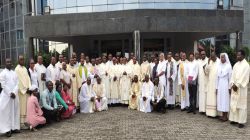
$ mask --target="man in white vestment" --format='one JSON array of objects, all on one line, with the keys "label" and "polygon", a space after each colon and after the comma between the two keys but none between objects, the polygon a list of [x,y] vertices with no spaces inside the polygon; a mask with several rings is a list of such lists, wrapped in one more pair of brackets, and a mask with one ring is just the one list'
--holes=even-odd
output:
[{"label": "man in white vestment", "polygon": [[170,54],[168,54],[167,57],[165,73],[166,84],[165,91],[164,93],[167,100],[167,104],[169,109],[174,109],[175,101],[175,95],[176,91],[175,84],[174,84],[176,79],[177,71],[176,63],[172,60],[172,58]]},{"label": "man in white vestment", "polygon": [[220,56],[220,61],[218,67],[216,86],[217,102],[217,110],[220,112],[222,112],[222,116],[219,119],[224,122],[228,120],[228,117],[230,96],[231,91],[229,90],[231,89],[230,82],[232,71],[232,67],[227,54],[225,53],[221,53]]},{"label": "man in white vestment", "polygon": [[46,81],[51,81],[53,84],[54,86],[57,80],[58,81],[60,78],[60,71],[58,67],[56,67],[56,59],[55,57],[51,57],[51,64],[47,67],[46,74]]},{"label": "man in white vestment", "polygon": [[120,90],[120,98],[121,104],[128,105],[129,103],[129,98],[131,86],[131,80],[130,75],[131,77],[131,70],[132,72],[131,67],[125,62],[127,61],[126,58],[122,58],[122,65],[121,63],[120,68],[119,70],[121,71],[120,80],[120,86],[119,84]]},{"label": "man in white vestment", "polygon": [[120,103],[119,99],[120,95],[119,90],[119,78],[120,74],[119,67],[118,67],[116,58],[113,58],[113,63],[112,68],[111,66],[109,70],[110,78],[110,82],[111,80],[110,86],[111,84],[110,89],[111,87],[110,93],[109,104],[115,105],[114,104]]},{"label": "man in white vestment", "polygon": [[38,56],[37,59],[38,63],[37,61],[37,64],[35,64],[35,70],[37,71],[38,77],[38,83],[39,91],[42,92],[46,89],[46,84],[45,86],[46,78],[46,68],[43,64],[43,60],[42,56]]},{"label": "man in white vestment", "polygon": [[213,51],[211,54],[211,58],[208,63],[208,64],[205,69],[208,74],[208,82],[207,87],[208,89],[206,101],[206,115],[210,117],[216,117],[217,115],[217,102],[216,89],[217,73],[218,65],[220,60],[218,59],[217,58],[215,53]]},{"label": "man in white vestment", "polygon": [[93,85],[93,89],[96,96],[95,98],[97,99],[95,101],[96,111],[103,111],[108,110],[108,101],[106,97],[105,87],[103,83],[102,85],[101,79],[98,75],[97,80],[97,82]]},{"label": "man in white vestment", "polygon": [[2,89],[2,91],[0,95],[0,121],[0,133],[6,133],[6,136],[9,137],[11,136],[11,133],[19,132],[20,128],[20,111],[19,106],[18,87],[18,79],[16,73],[10,68],[12,67],[11,60],[7,58],[6,61],[6,67],[0,74],[0,81]]},{"label": "man in white vestment", "polygon": [[134,77],[136,74],[138,77],[139,81],[143,80],[141,76],[141,70],[140,66],[136,60],[136,57],[133,57],[132,62],[133,63],[128,63],[128,64],[131,68],[131,77]]},{"label": "man in white vestment", "polygon": [[71,76],[70,72],[67,71],[67,66],[65,62],[62,63],[62,68],[60,72],[60,80],[63,85],[67,85],[69,89],[71,88],[71,84],[72,80],[71,82]]},{"label": "man in white vestment", "polygon": [[59,60],[56,64],[56,67],[60,68],[58,69],[61,70],[62,68],[62,63],[65,61],[63,60],[64,58],[62,54],[59,55]]},{"label": "man in white vestment", "polygon": [[85,63],[83,62],[85,62],[83,58],[81,58],[80,61],[78,69],[79,75],[79,79],[80,77],[79,82],[80,86],[81,86],[85,83],[86,83],[88,77],[92,78],[91,79],[95,76],[93,75],[91,75],[91,74],[85,65]]},{"label": "man in white vestment", "polygon": [[245,123],[247,122],[247,102],[248,86],[249,80],[250,68],[248,63],[245,58],[245,52],[242,50],[241,50],[237,52],[237,58],[238,62],[234,65],[232,73],[231,84],[232,89],[230,105],[230,110],[229,119],[231,122],[231,124],[236,124],[236,123],[240,124],[238,126],[239,128],[243,128]]},{"label": "man in white vestment", "polygon": [[176,107],[180,107],[181,103],[181,95],[180,97],[181,92],[181,88],[178,84],[178,74],[180,62],[181,62],[179,53],[177,53],[175,54],[175,58],[177,73],[176,78],[174,83],[175,85],[175,89],[173,89],[177,92],[175,92],[176,98],[175,96]]},{"label": "man in white vestment", "polygon": [[186,55],[187,54],[183,53],[181,55],[181,61],[179,65],[178,78],[178,83],[181,88],[181,110],[184,111],[188,109],[190,104],[189,99],[188,83],[187,78],[188,61],[186,59]]},{"label": "man in white vestment", "polygon": [[95,109],[95,96],[96,96],[93,89],[93,85],[91,83],[91,78],[88,77],[87,80],[87,82],[82,85],[81,90],[79,95],[80,111],[82,113],[93,113]]},{"label": "man in white vestment", "polygon": [[144,81],[141,88],[142,95],[139,102],[140,102],[139,108],[140,106],[140,111],[143,112],[147,113],[152,111],[151,105],[150,103],[152,99],[154,100],[153,97],[154,99],[153,95],[154,97],[154,87],[153,83],[149,80],[149,76],[147,74],[145,77],[145,83]]},{"label": "man in white vestment", "polygon": [[141,68],[141,78],[144,79],[145,77],[145,75],[149,75],[150,77],[151,73],[151,68],[150,64],[147,60],[146,56],[143,56],[143,61],[140,68]]},{"label": "man in white vestment", "polygon": [[164,86],[165,89],[166,87],[166,77],[165,76],[166,64],[164,56],[164,53],[161,53],[159,57],[159,63],[157,67],[156,74],[157,72],[156,77],[160,78],[159,79],[160,84]]},{"label": "man in white vestment", "polygon": [[207,91],[208,75],[205,71],[205,67],[208,63],[208,58],[206,57],[206,53],[204,50],[200,52],[201,59],[200,60],[198,64],[199,66],[198,83],[199,87],[198,85],[198,89],[199,97],[198,95],[199,101],[199,112],[204,114],[206,111],[206,101]]}]

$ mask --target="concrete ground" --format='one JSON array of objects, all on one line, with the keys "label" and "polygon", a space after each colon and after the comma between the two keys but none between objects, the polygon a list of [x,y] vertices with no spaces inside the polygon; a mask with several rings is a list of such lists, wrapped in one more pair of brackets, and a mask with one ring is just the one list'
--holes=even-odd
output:
[{"label": "concrete ground", "polygon": [[[200,114],[187,114],[186,112],[182,112],[178,109],[169,111],[165,114],[155,113],[147,113],[147,114],[133,110],[129,110],[125,107],[112,107],[107,110],[109,111],[91,114],[77,114],[71,119],[65,120],[59,123],[55,123],[40,129],[36,132],[31,132],[27,130],[19,134],[13,134],[12,137],[7,139],[38,139],[57,140],[66,139],[64,140],[78,139],[87,139],[91,140],[96,139],[110,139],[114,140],[123,139],[221,139],[237,139],[241,140],[243,139],[250,140],[250,124],[248,123],[245,128],[241,129],[235,126],[231,126],[229,122],[221,122],[217,119],[212,119]],[[250,113],[248,110],[248,122],[250,122]],[[4,136],[0,136],[0,139],[6,139]]]}]

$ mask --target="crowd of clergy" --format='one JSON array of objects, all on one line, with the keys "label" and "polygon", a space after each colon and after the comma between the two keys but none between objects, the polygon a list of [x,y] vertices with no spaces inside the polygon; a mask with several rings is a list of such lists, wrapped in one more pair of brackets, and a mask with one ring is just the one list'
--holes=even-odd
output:
[{"label": "crowd of clergy", "polygon": [[107,111],[108,107],[117,106],[123,106],[146,113],[154,111],[166,114],[166,110],[180,109],[184,112],[195,114],[197,110],[202,114],[209,117],[218,118],[223,122],[229,119],[232,125],[236,125],[241,129],[247,121],[247,94],[250,70],[249,65],[245,58],[245,52],[240,49],[237,53],[237,63],[232,67],[229,59],[227,53],[221,53],[218,57],[213,51],[208,59],[205,50],[192,54],[194,53],[187,54],[183,52],[174,54],[170,52],[166,54],[162,53],[153,55],[149,58],[144,55],[140,65],[132,52],[129,56],[129,58],[109,55],[91,59],[82,52],[78,60],[76,53],[73,53],[69,61],[63,55],[59,55],[59,62],[52,55],[50,65],[46,68],[43,64],[43,57],[38,55],[36,64],[33,59],[30,59],[28,68],[25,67],[25,61],[23,56],[18,56],[18,64],[14,70],[12,70],[12,64],[10,59],[6,59],[6,67],[0,74],[0,81],[2,89],[0,96],[0,133],[5,134],[9,137],[14,133],[19,133],[21,129],[28,129],[35,131],[44,125],[70,118],[77,113],[91,113],[103,111]]}]

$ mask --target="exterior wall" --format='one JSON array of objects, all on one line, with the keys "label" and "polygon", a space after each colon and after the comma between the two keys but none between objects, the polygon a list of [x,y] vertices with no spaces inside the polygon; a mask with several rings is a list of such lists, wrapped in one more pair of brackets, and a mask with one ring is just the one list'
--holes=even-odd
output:
[{"label": "exterior wall", "polygon": [[248,0],[244,0],[244,25],[243,40],[243,46],[248,46],[250,49],[250,1]]},{"label": "exterior wall", "polygon": [[0,16],[0,65],[2,66],[5,62],[5,58],[11,58],[13,62],[17,62],[17,56],[20,54],[24,54],[25,50],[26,51],[24,33],[24,16],[29,14],[28,13],[28,7],[26,2],[28,2],[25,0],[0,0],[0,11],[1,9]]}]

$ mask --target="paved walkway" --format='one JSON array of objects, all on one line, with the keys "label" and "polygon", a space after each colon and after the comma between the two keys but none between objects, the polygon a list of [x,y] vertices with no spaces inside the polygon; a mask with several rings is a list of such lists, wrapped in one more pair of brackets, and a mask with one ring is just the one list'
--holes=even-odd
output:
[{"label": "paved walkway", "polygon": [[[241,140],[243,139],[250,140],[250,123],[243,129],[233,126],[228,122],[223,123],[216,119],[207,118],[206,116],[198,114],[188,114],[179,110],[168,111],[166,114],[152,113],[147,113],[147,114],[132,110],[128,110],[127,108],[123,107],[113,107],[108,110],[109,111],[92,114],[77,114],[73,119],[65,120],[59,123],[55,123],[40,129],[37,132],[23,131],[19,134],[14,134],[10,139],[40,139],[49,139],[53,140],[57,139],[59,140],[63,139],[67,140],[74,139],[87,139],[91,140],[96,139],[110,139],[114,140],[123,139],[221,139],[237,139]],[[248,122],[250,122],[250,111],[248,111]],[[6,137],[0,135],[0,139],[5,139]],[[250,104],[248,102],[248,107]]]}]

